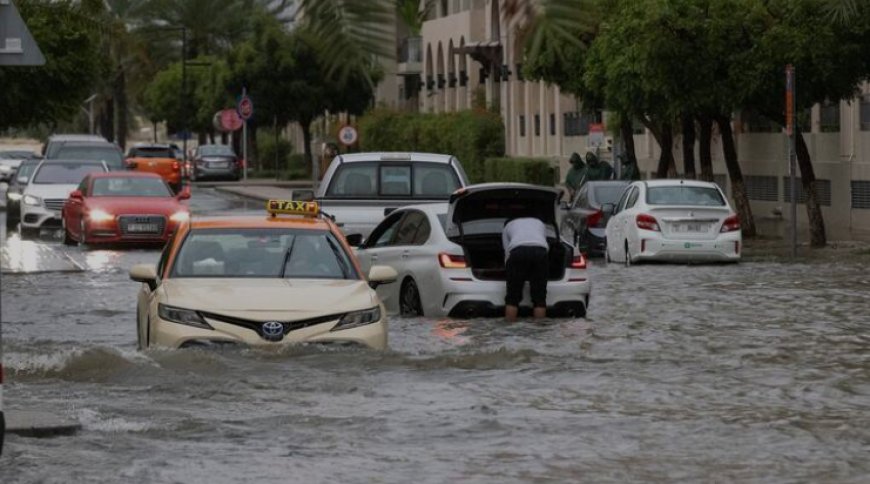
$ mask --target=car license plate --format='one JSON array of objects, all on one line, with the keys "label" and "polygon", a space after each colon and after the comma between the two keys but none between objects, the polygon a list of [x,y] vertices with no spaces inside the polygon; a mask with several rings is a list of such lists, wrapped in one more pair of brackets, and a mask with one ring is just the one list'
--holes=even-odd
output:
[{"label": "car license plate", "polygon": [[211,168],[225,168],[228,166],[228,162],[213,162],[209,164]]},{"label": "car license plate", "polygon": [[138,232],[140,233],[147,232],[153,233],[158,231],[158,225],[153,223],[131,223],[127,225],[127,232]]},{"label": "car license plate", "polygon": [[675,226],[676,232],[697,233],[706,231],[706,224],[698,223],[690,223],[686,224],[680,224]]}]

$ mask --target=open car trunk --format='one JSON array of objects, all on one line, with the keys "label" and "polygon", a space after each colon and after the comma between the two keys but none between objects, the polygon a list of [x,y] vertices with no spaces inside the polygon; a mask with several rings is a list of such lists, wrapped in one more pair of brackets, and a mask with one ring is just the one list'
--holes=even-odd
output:
[{"label": "open car trunk", "polygon": [[476,278],[484,280],[506,280],[505,257],[502,242],[502,234],[505,221],[516,216],[531,216],[539,219],[553,231],[548,237],[549,251],[548,280],[558,280],[562,278],[573,254],[573,247],[559,240],[556,222],[556,203],[560,193],[553,188],[515,183],[477,184],[459,190],[450,197],[446,233],[449,239],[463,247],[467,262]]},{"label": "open car trunk", "polygon": [[[466,236],[461,244],[464,250],[467,264],[472,270],[473,275],[478,279],[485,280],[497,280],[502,281],[506,280],[505,259],[502,243],[501,234]],[[550,246],[549,253],[548,280],[554,281],[562,279],[572,256],[573,248],[553,238],[547,238]]]}]

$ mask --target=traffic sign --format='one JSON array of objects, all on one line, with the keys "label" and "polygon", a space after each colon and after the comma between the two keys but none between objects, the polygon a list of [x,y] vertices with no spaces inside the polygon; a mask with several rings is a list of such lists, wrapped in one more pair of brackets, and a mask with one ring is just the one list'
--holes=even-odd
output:
[{"label": "traffic sign", "polygon": [[230,132],[238,130],[242,128],[243,121],[236,109],[224,109],[216,113],[213,119],[214,127],[218,130],[224,132]]},{"label": "traffic sign", "polygon": [[589,123],[589,131],[587,145],[591,147],[601,147],[604,142],[604,124],[600,123]]},{"label": "traffic sign", "polygon": [[340,129],[338,136],[340,142],[346,146],[350,146],[356,143],[358,139],[358,132],[353,126],[347,125]]},{"label": "traffic sign", "polygon": [[252,117],[254,112],[254,108],[253,103],[250,97],[245,94],[240,99],[238,103],[237,109],[240,116],[242,120],[246,121]]}]

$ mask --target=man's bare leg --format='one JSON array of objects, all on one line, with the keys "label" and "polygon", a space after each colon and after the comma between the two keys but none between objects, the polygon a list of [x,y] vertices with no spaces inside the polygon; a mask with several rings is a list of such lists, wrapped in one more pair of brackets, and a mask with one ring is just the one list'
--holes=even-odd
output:
[{"label": "man's bare leg", "polygon": [[534,307],[533,310],[533,318],[537,319],[541,319],[546,317],[546,307]]},{"label": "man's bare leg", "polygon": [[505,319],[509,322],[514,322],[517,320],[518,312],[518,306],[506,305],[505,308]]}]

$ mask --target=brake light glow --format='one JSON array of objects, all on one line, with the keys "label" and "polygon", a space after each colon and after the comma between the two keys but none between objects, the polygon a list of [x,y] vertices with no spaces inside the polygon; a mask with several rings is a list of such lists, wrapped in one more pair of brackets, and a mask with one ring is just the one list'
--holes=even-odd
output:
[{"label": "brake light glow", "polygon": [[590,227],[597,227],[599,223],[603,220],[603,215],[604,215],[602,210],[598,210],[598,211],[593,213],[587,217],[587,225]]},{"label": "brake light glow", "polygon": [[735,214],[730,216],[725,219],[719,233],[722,233],[736,231],[740,230],[741,226],[740,221],[738,215]]},{"label": "brake light glow", "polygon": [[172,168],[175,172],[176,171],[180,170],[180,165],[176,160],[174,163],[173,161]]},{"label": "brake light glow", "polygon": [[456,255],[445,253],[440,253],[438,257],[441,267],[448,269],[458,269],[463,268],[463,269],[468,267],[464,256]]},{"label": "brake light glow", "polygon": [[587,269],[587,262],[585,257],[582,253],[574,256],[570,264],[570,268],[575,269]]},{"label": "brake light glow", "polygon": [[659,225],[654,217],[650,215],[646,214],[638,214],[636,218],[636,224],[638,228],[646,230],[655,231],[660,231]]}]

